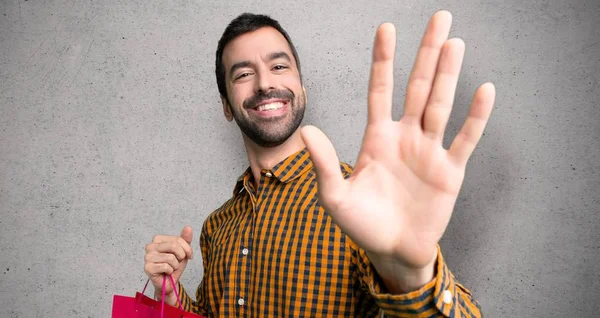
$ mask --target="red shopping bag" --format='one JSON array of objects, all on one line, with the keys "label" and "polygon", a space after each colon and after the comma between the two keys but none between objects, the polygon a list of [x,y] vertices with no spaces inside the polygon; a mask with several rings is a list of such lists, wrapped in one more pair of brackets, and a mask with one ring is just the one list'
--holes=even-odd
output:
[{"label": "red shopping bag", "polygon": [[166,282],[166,275],[163,279],[162,290],[162,301],[159,302],[144,295],[149,280],[147,281],[142,293],[137,292],[135,297],[136,298],[118,295],[114,295],[112,311],[112,318],[204,318],[206,317],[184,311],[178,297],[177,288],[174,283],[173,278],[169,276],[170,281],[174,289],[178,302],[179,308],[174,307],[164,303]]}]

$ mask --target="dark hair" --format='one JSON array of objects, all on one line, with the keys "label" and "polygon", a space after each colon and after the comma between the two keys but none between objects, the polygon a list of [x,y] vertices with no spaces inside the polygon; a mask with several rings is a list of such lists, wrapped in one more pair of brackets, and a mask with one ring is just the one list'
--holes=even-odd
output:
[{"label": "dark hair", "polygon": [[219,41],[216,53],[215,74],[220,95],[228,99],[225,80],[225,70],[222,58],[223,52],[226,45],[237,37],[246,33],[254,31],[264,27],[272,27],[282,34],[288,43],[296,62],[296,65],[300,75],[301,80],[300,63],[297,52],[287,32],[282,28],[278,22],[266,15],[262,15],[249,13],[243,13],[230,22]]}]

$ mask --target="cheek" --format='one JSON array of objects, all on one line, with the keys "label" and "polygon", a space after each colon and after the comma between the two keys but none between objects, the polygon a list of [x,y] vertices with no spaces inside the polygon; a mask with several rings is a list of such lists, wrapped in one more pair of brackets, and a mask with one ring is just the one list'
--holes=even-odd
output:
[{"label": "cheek", "polygon": [[301,93],[302,91],[302,85],[299,79],[297,78],[290,78],[286,79],[282,82],[283,86],[288,88],[292,90],[297,95]]},{"label": "cheek", "polygon": [[232,89],[231,88],[229,95],[231,99],[230,101],[233,105],[231,106],[237,107],[241,107],[242,106],[244,101],[251,96],[251,90],[249,90],[245,87],[243,87],[248,85],[239,85]]}]

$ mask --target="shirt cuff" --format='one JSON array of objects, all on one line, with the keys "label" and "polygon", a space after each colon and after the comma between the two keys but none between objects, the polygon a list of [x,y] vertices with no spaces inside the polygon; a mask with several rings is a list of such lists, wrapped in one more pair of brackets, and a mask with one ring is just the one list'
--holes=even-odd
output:
[{"label": "shirt cuff", "polygon": [[449,317],[452,312],[457,312],[457,305],[461,298],[457,294],[457,287],[460,288],[445,263],[438,244],[437,251],[436,270],[435,277],[429,282],[419,289],[409,293],[393,295],[388,293],[383,283],[376,273],[374,267],[365,278],[369,290],[376,303],[384,312],[386,316],[393,317],[412,317],[416,315],[420,317],[441,316]]}]

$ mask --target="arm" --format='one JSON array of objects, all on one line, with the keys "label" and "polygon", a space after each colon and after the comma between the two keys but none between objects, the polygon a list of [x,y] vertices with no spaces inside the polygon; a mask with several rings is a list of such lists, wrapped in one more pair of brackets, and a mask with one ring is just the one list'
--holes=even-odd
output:
[{"label": "arm", "polygon": [[[374,44],[368,98],[368,120],[354,172],[349,178],[344,179],[338,165],[339,160],[334,147],[325,135],[314,127],[307,126],[302,129],[302,137],[311,155],[318,181],[319,201],[335,222],[364,252],[364,257],[385,288],[395,294],[428,296],[422,288],[434,286],[450,279],[438,250],[438,243],[446,230],[465,176],[466,165],[482,135],[494,105],[495,89],[491,83],[484,84],[477,89],[466,121],[448,149],[443,146],[444,133],[452,107],[465,49],[464,41],[457,39],[448,39],[452,17],[449,12],[439,11],[432,17],[424,35],[408,84],[403,117],[398,122],[391,119],[394,86],[393,65],[396,39],[394,26],[388,23],[382,24],[377,31]],[[457,296],[455,284],[450,284],[450,292]]]}]

